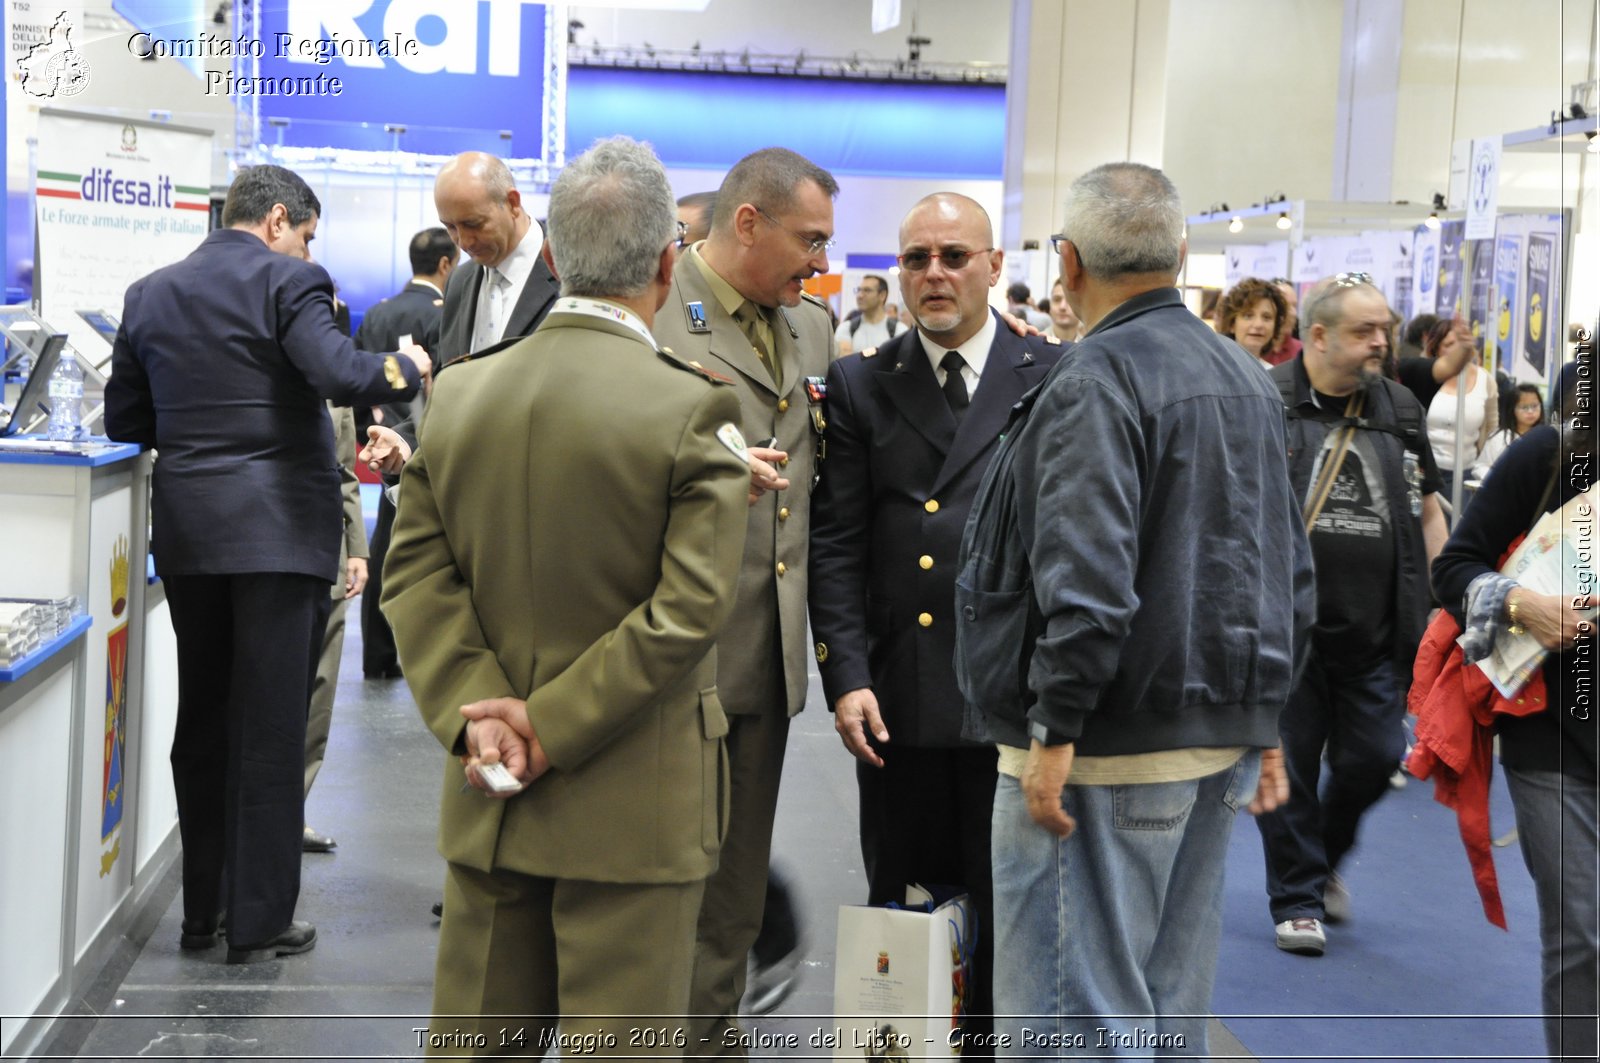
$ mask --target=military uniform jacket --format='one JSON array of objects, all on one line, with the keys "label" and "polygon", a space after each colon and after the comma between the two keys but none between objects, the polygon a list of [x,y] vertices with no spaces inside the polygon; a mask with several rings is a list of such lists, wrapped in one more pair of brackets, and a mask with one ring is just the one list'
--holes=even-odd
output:
[{"label": "military uniform jacket", "polygon": [[[445,859],[480,869],[613,882],[688,882],[714,870],[726,822],[725,719],[715,687],[714,642],[731,610],[745,535],[748,464],[717,437],[718,429],[739,417],[734,390],[665,358],[625,325],[556,309],[536,333],[500,354],[458,365],[439,379],[420,448],[404,470],[399,508],[383,575],[382,603],[422,717],[446,750],[438,847]],[[466,750],[461,704],[502,695],[526,700],[529,719],[551,761],[551,770],[506,802],[467,789],[456,755]]]},{"label": "military uniform jacket", "polygon": [[829,707],[847,691],[872,687],[894,745],[953,748],[961,743],[962,699],[954,678],[954,587],[959,549],[970,506],[1014,403],[1041,380],[1069,346],[1039,337],[1021,338],[1000,321],[979,384],[959,428],[915,330],[904,330],[880,348],[843,357],[829,369],[827,385],[828,447],[812,510],[810,612],[821,678]]},{"label": "military uniform jacket", "polygon": [[[778,448],[788,453],[787,466],[779,471],[791,482],[788,491],[767,493],[749,511],[749,535],[734,613],[718,649],[718,687],[728,712],[741,715],[777,711],[771,704],[773,659],[781,657],[785,703],[781,709],[791,716],[803,709],[810,651],[806,623],[809,503],[823,427],[821,391],[832,349],[830,319],[822,305],[806,300],[771,316],[776,355],[782,367],[782,386],[777,386],[738,324],[722,307],[687,253],[678,262],[669,299],[656,317],[655,336],[680,357],[732,379],[741,407],[741,429],[752,445],[776,436]],[[690,324],[694,318],[705,320],[705,331],[695,331]]]}]

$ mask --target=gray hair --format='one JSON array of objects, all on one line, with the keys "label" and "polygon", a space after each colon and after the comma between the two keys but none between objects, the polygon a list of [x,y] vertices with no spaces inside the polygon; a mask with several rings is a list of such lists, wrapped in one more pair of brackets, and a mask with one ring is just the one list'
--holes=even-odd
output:
[{"label": "gray hair", "polygon": [[1131,274],[1160,273],[1176,274],[1181,267],[1185,218],[1176,188],[1160,170],[1134,162],[1118,162],[1101,165],[1078,178],[1070,188],[1064,211],[1063,235],[1073,244],[1086,272],[1095,279],[1108,280]]},{"label": "gray hair", "polygon": [[1343,317],[1342,304],[1349,292],[1361,286],[1377,290],[1370,277],[1365,274],[1342,274],[1322,279],[1306,292],[1299,305],[1299,322],[1302,337],[1309,339],[1312,325],[1336,326]]},{"label": "gray hair", "polygon": [[719,191],[712,222],[712,231],[725,231],[730,228],[738,208],[747,203],[774,215],[782,215],[794,205],[797,191],[805,181],[813,182],[832,199],[840,193],[838,183],[829,172],[789,149],[770,147],[748,154],[733,166],[725,177]]},{"label": "gray hair", "polygon": [[664,169],[650,146],[622,135],[597,141],[590,149],[569,163],[551,187],[547,233],[564,295],[632,297],[645,291],[657,270],[662,250],[677,239],[676,205]]}]

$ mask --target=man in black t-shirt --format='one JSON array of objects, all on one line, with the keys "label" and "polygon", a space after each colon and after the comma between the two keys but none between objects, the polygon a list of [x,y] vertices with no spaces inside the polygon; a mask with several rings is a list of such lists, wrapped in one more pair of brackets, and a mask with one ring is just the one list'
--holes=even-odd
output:
[{"label": "man in black t-shirt", "polygon": [[1315,286],[1302,301],[1302,355],[1271,370],[1287,405],[1291,479],[1307,520],[1317,577],[1318,615],[1310,654],[1279,724],[1291,792],[1289,804],[1257,820],[1264,842],[1269,900],[1279,949],[1316,956],[1325,950],[1324,922],[1344,918],[1349,900],[1335,870],[1354,843],[1360,818],[1384,793],[1403,752],[1403,692],[1429,607],[1428,566],[1448,535],[1438,496],[1442,486],[1425,432],[1425,414],[1413,394],[1379,373],[1388,347],[1389,314],[1384,297],[1363,274],[1341,275]]}]

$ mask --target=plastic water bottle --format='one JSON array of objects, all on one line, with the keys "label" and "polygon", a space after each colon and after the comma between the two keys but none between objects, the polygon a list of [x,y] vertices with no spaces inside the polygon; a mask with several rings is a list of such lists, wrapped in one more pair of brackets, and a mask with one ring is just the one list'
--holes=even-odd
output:
[{"label": "plastic water bottle", "polygon": [[81,418],[84,381],[82,370],[75,356],[69,351],[64,351],[49,380],[50,413],[47,436],[54,441],[76,441],[82,439],[84,434]]}]

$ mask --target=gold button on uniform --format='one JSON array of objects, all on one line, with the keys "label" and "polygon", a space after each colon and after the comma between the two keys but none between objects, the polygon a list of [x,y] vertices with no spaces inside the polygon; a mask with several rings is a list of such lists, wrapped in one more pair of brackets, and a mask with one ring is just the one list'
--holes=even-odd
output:
[{"label": "gold button on uniform", "polygon": [[786,573],[787,569],[785,563],[779,562],[776,566],[777,575],[781,577]]},{"label": "gold button on uniform", "polygon": [[933,558],[929,555],[922,555],[919,559],[918,563],[921,569],[926,570],[931,570],[934,565]]},{"label": "gold button on uniform", "polygon": [[780,467],[786,467],[789,462],[789,460],[786,456],[779,459],[777,463]]},{"label": "gold button on uniform", "polygon": [[777,404],[777,410],[780,412],[786,412],[789,407],[789,401],[786,399],[781,399]]},{"label": "gold button on uniform", "polygon": [[938,501],[934,499],[930,499],[925,502],[924,508],[926,512],[931,514],[938,512],[940,506]]},{"label": "gold button on uniform", "polygon": [[828,658],[829,651],[826,643],[818,642],[815,647],[815,655],[818,663],[825,663]]},{"label": "gold button on uniform", "polygon": [[778,512],[778,517],[780,521],[786,521],[790,515],[790,511],[788,507],[782,507]]},{"label": "gold button on uniform", "polygon": [[919,625],[925,628],[931,627],[933,623],[933,618],[931,614],[924,612],[919,614],[918,619]]}]

